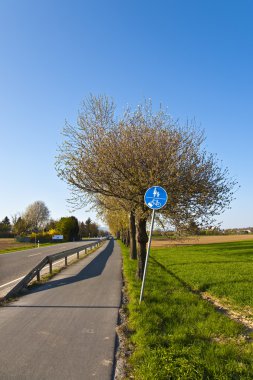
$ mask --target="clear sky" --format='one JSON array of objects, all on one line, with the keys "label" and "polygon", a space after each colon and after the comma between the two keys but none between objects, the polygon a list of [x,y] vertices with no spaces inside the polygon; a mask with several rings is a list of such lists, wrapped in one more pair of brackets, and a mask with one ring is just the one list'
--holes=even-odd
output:
[{"label": "clear sky", "polygon": [[25,210],[27,206],[37,200],[44,201],[55,219],[72,214],[84,222],[89,215],[95,222],[97,214],[80,210],[74,213],[69,211],[67,201],[69,193],[65,184],[58,179],[54,167],[54,161],[65,120],[74,123],[82,101],[89,93],[104,94],[113,97],[120,113],[127,103],[134,107],[146,98],[152,98],[154,106],[161,104],[168,107],[169,113],[183,124],[189,119],[193,119],[206,131],[206,144],[209,151],[217,154],[241,186],[229,210],[218,218],[224,228],[253,226],[253,151],[253,0],[245,0],[89,0],[0,0],[0,143],[1,167],[0,220]]}]

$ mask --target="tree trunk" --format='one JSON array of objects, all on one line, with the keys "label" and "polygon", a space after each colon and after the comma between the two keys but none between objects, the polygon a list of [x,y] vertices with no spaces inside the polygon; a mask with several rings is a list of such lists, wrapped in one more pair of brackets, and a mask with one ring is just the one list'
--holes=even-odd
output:
[{"label": "tree trunk", "polygon": [[126,243],[125,243],[128,248],[130,245],[130,232],[128,228],[125,233],[126,235]]},{"label": "tree trunk", "polygon": [[146,255],[146,245],[148,241],[148,236],[146,230],[146,224],[147,220],[146,218],[142,218],[138,220],[137,225],[137,234],[138,248],[137,253],[138,259],[137,278],[142,279],[143,277],[145,263]]},{"label": "tree trunk", "polygon": [[135,216],[133,211],[131,211],[130,214],[129,224],[130,238],[130,258],[133,259],[137,259],[137,253],[136,236],[136,229],[135,220]]},{"label": "tree trunk", "polygon": [[121,239],[124,244],[128,247],[129,247],[130,243],[130,237],[129,230],[124,228],[124,229],[121,230]]},{"label": "tree trunk", "polygon": [[121,229],[120,232],[120,239],[124,244],[124,236],[123,229]]}]

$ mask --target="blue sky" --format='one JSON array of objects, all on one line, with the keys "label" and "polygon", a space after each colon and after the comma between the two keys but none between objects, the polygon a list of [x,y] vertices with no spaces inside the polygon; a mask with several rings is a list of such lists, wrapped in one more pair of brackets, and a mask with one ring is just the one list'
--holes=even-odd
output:
[{"label": "blue sky", "polygon": [[161,103],[168,107],[169,113],[183,124],[188,120],[194,119],[206,132],[206,146],[209,151],[215,153],[241,185],[230,208],[218,219],[224,228],[253,226],[253,183],[252,174],[253,154],[251,149],[253,138],[253,2],[249,0],[159,0],[153,1],[87,0],[0,0],[0,129],[1,179],[0,220],[25,210],[27,206],[37,200],[44,200],[54,218],[75,214],[79,220],[86,220],[88,216],[97,221],[96,214],[82,210],[71,213],[66,200],[69,196],[67,186],[58,179],[53,166],[65,119],[74,124],[82,101],[89,93],[112,96],[120,113],[128,103],[134,107],[146,98],[151,98],[155,107]]}]

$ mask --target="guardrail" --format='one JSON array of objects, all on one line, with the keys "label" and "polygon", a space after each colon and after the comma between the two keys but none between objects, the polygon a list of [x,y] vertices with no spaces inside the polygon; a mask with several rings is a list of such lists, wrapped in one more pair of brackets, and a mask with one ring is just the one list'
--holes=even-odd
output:
[{"label": "guardrail", "polygon": [[49,271],[51,275],[53,271],[53,264],[54,262],[65,258],[65,267],[68,263],[67,261],[68,257],[77,254],[77,259],[79,259],[81,251],[85,251],[85,255],[88,249],[91,249],[95,247],[99,247],[104,240],[104,239],[97,240],[85,245],[77,247],[47,256],[43,259],[15,286],[4,296],[3,301],[13,297],[17,296],[20,291],[26,287],[33,279],[35,277],[37,277],[37,280],[40,281],[40,273],[43,268],[47,265],[49,265]]}]

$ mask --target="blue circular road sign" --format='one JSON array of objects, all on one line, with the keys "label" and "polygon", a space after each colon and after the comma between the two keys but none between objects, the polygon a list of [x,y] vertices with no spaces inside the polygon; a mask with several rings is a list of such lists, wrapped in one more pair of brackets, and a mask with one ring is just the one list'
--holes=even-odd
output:
[{"label": "blue circular road sign", "polygon": [[163,188],[159,186],[153,186],[146,191],[144,198],[145,204],[151,209],[159,209],[163,207],[167,202],[168,197],[167,193],[164,188]]}]

